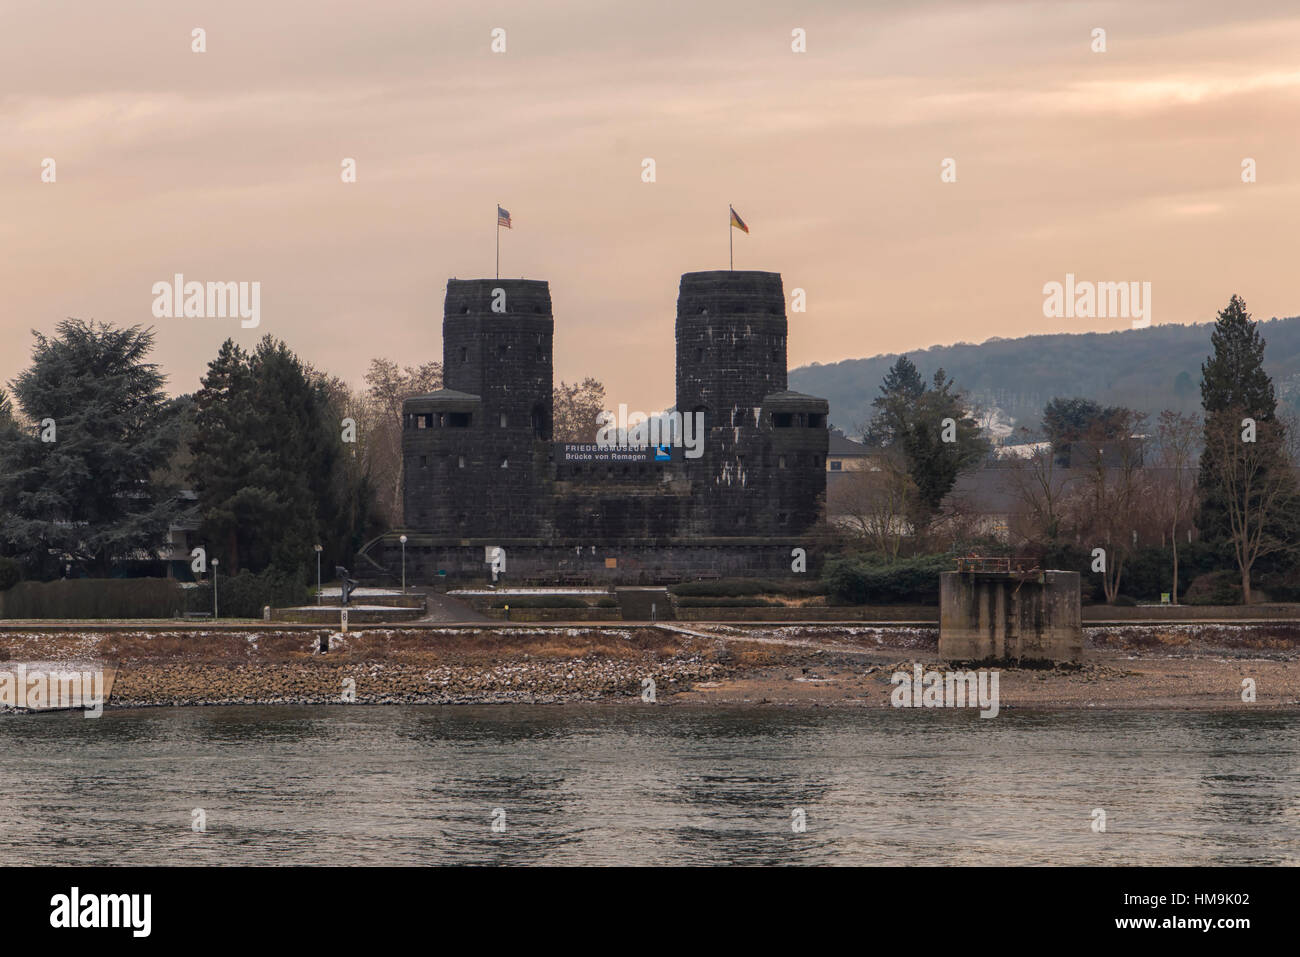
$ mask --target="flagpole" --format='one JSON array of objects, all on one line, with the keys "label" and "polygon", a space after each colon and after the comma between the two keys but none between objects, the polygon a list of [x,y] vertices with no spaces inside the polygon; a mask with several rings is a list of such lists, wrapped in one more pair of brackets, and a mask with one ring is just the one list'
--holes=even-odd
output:
[{"label": "flagpole", "polygon": [[[496,217],[496,279],[499,280],[499,237],[500,223],[499,212]],[[499,203],[497,203],[498,211],[500,208]]]},{"label": "flagpole", "polygon": [[732,208],[729,203],[728,233],[729,235],[729,271],[734,271],[734,246],[733,227],[731,222]]}]

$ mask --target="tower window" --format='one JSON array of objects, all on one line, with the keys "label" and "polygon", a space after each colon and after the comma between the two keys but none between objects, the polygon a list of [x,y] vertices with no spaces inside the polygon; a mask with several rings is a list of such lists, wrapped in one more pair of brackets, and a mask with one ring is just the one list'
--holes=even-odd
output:
[{"label": "tower window", "polygon": [[786,456],[782,455],[778,457],[778,468],[782,469],[786,469]]},{"label": "tower window", "polygon": [[466,467],[466,461],[463,455],[458,457],[458,468],[463,469]]},{"label": "tower window", "polygon": [[508,458],[504,456],[501,460],[500,468],[504,469],[508,469]]},{"label": "tower window", "polygon": [[427,455],[420,455],[420,468],[427,468],[428,462]]},{"label": "tower window", "polygon": [[460,360],[462,364],[468,363],[468,348],[463,346],[462,346],[460,350]]},{"label": "tower window", "polygon": [[502,412],[499,417],[500,427],[504,428],[508,427],[508,421],[506,413]]},{"label": "tower window", "polygon": [[696,361],[702,363],[704,359],[704,348],[696,348]]}]

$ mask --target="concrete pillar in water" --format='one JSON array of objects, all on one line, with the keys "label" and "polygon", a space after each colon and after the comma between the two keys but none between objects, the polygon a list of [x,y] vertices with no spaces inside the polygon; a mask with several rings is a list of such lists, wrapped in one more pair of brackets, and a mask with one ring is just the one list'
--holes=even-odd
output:
[{"label": "concrete pillar in water", "polygon": [[941,608],[939,654],[949,661],[1009,660],[1048,662],[1079,661],[1083,658],[1080,589],[1080,575],[1076,572],[1048,570],[1029,577],[1003,571],[958,571],[941,573]]}]

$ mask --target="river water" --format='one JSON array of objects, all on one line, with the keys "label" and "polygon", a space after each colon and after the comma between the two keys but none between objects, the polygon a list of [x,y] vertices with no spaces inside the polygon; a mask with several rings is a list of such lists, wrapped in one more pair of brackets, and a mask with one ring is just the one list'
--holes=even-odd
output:
[{"label": "river water", "polygon": [[[988,721],[969,711],[663,707],[622,704],[454,707],[217,707],[110,711],[91,721],[76,713],[0,716],[0,864],[909,864],[1295,864],[1300,861],[1300,715],[1275,712],[1004,712]],[[1094,831],[1094,809],[1105,811],[1105,832]],[[192,829],[199,808],[206,831]]]}]

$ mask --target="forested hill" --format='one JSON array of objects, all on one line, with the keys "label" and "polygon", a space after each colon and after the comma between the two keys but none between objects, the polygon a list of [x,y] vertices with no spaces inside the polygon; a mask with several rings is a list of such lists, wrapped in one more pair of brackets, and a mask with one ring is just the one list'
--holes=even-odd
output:
[{"label": "forested hill", "polygon": [[[995,338],[982,343],[934,347],[907,353],[927,380],[941,366],[977,407],[996,407],[1020,425],[1038,426],[1043,406],[1053,397],[1085,396],[1105,405],[1125,405],[1154,415],[1164,408],[1190,412],[1199,408],[1200,365],[1209,354],[1212,323],[1191,325],[1159,325],[1144,329],[1099,333],[1039,335],[1010,339]],[[789,388],[829,399],[831,423],[854,436],[869,418],[871,401],[879,394],[880,383],[897,354],[799,367],[789,372]],[[1261,321],[1260,330],[1266,342],[1266,369],[1272,377],[1280,402],[1300,410],[1300,317]]]}]

